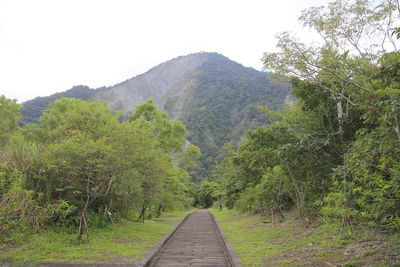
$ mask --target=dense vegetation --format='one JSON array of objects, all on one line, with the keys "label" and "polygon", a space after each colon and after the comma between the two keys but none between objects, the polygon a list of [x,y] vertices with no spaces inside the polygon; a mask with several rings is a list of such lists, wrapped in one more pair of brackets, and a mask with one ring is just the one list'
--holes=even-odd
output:
[{"label": "dense vegetation", "polygon": [[264,73],[243,66],[215,53],[210,53],[208,61],[203,64],[198,71],[196,84],[187,97],[187,103],[181,118],[189,130],[188,140],[195,145],[200,147],[202,154],[196,167],[191,173],[198,183],[211,175],[213,168],[223,159],[223,147],[226,142],[236,146],[248,130],[270,122],[256,106],[263,105],[275,110],[282,107],[286,97],[290,95],[291,87],[286,83],[277,84],[275,80]]},{"label": "dense vegetation", "polygon": [[199,156],[199,148],[185,144],[186,129],[182,122],[168,120],[168,115],[158,110],[151,100],[137,107],[125,122],[118,122],[120,114],[112,111],[104,104],[68,98],[63,98],[50,105],[40,118],[40,124],[30,124],[22,128],[18,127],[21,105],[2,96],[0,100],[1,123],[0,132],[0,234],[2,241],[15,242],[13,234],[24,229],[55,225],[75,229],[80,241],[85,232],[89,241],[89,226],[113,222],[119,218],[136,219],[142,221],[146,218],[159,216],[163,210],[191,205],[191,189],[189,174],[187,169],[193,166],[195,158]]},{"label": "dense vegetation", "polygon": [[383,1],[374,7],[367,1],[348,1],[336,0],[324,8],[312,8],[303,12],[300,21],[323,37],[319,45],[308,46],[286,32],[278,35],[278,53],[265,53],[264,62],[266,68],[291,81],[298,103],[279,113],[264,109],[273,124],[268,127],[260,127],[250,132],[247,138],[235,152],[227,146],[227,156],[215,171],[215,177],[200,185],[198,202],[206,206],[214,200],[224,201],[228,207],[236,207],[241,210],[283,217],[283,211],[294,206],[307,221],[312,215],[322,215],[323,219],[340,223],[341,229],[359,224],[379,227],[385,230],[400,230],[400,80],[400,54],[396,47],[398,43],[394,29],[394,22],[399,18],[397,1]]},{"label": "dense vegetation", "polygon": [[84,100],[89,100],[93,98],[96,91],[86,86],[80,85],[79,86],[75,86],[69,90],[59,93],[54,94],[50,96],[44,97],[38,97],[28,101],[24,103],[23,108],[22,106],[21,112],[23,116],[21,122],[22,126],[29,123],[38,123],[39,119],[43,112],[47,109],[48,105],[52,103],[56,100],[65,97],[74,98]]}]

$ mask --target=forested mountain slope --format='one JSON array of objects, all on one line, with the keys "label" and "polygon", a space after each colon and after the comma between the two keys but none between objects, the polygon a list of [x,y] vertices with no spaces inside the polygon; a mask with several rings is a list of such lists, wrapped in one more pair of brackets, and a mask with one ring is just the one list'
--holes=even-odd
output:
[{"label": "forested mountain slope", "polygon": [[23,115],[22,124],[32,123],[36,123],[43,112],[43,111],[47,109],[48,105],[58,99],[65,97],[75,98],[83,100],[88,100],[92,98],[95,94],[97,90],[91,89],[88,86],[80,85],[72,88],[64,92],[57,93],[50,96],[44,97],[37,97],[24,103],[24,107],[21,111],[22,115]]},{"label": "forested mountain slope", "polygon": [[85,86],[78,86],[64,92],[47,97],[36,98],[25,103],[22,111],[25,123],[35,122],[47,105],[57,99],[63,97],[72,97],[85,100],[95,98],[101,101],[107,101],[112,109],[122,110],[126,114],[132,112],[137,105],[151,98],[160,109],[167,111],[172,119],[179,119],[183,121],[189,130],[188,140],[202,149],[202,155],[198,166],[192,173],[196,180],[200,181],[209,175],[211,170],[220,159],[219,155],[225,143],[229,142],[236,144],[244,135],[246,130],[255,128],[268,123],[265,116],[256,106],[261,105],[279,109],[290,96],[291,89],[289,85],[276,82],[267,74],[241,65],[217,53],[198,53],[176,58],[155,67],[145,73],[111,87],[93,90]]}]

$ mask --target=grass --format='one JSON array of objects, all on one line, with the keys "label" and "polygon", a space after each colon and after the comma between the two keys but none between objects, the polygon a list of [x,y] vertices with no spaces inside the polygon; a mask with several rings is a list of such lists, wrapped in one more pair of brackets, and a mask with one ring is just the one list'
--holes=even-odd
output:
[{"label": "grass", "polygon": [[44,230],[32,235],[27,242],[17,247],[5,247],[0,250],[0,259],[18,262],[28,262],[32,263],[45,262],[91,263],[133,263],[143,259],[147,252],[157,244],[164,236],[170,232],[173,228],[189,211],[177,211],[172,213],[166,213],[160,218],[156,220],[145,221],[145,223],[141,223],[125,221],[99,229],[94,229],[91,233],[91,243],[77,244],[76,239],[76,233],[72,234],[57,232],[53,229],[48,230]]},{"label": "grass", "polygon": [[252,214],[229,210],[218,211],[217,209],[210,209],[223,230],[243,266],[400,266],[400,235],[389,235],[366,229],[359,229],[355,232],[344,233],[339,237],[338,230],[336,226],[323,224],[311,226],[304,224],[303,220],[297,219],[295,213],[288,213],[284,221],[273,224],[262,218]]}]

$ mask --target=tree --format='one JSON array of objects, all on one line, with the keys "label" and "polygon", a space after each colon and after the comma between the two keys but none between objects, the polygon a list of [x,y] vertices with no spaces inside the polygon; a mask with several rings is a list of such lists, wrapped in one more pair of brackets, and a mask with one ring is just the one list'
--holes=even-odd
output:
[{"label": "tree", "polygon": [[74,99],[64,98],[56,101],[45,111],[40,120],[46,133],[48,174],[46,184],[46,193],[48,200],[55,199],[66,199],[72,203],[78,208],[80,217],[78,241],[79,241],[85,228],[89,240],[89,233],[87,221],[87,213],[96,200],[103,195],[108,193],[110,185],[119,173],[118,158],[118,152],[114,137],[119,125],[118,118],[120,114],[114,114],[107,108],[106,104],[101,104]]},{"label": "tree", "polygon": [[220,198],[224,195],[223,190],[221,186],[217,181],[213,180],[206,180],[197,186],[196,199],[196,204],[203,208],[207,208],[211,207],[214,201]]},{"label": "tree", "polygon": [[0,95],[0,100],[0,147],[4,145],[10,137],[11,134],[16,131],[18,127],[18,123],[21,118],[21,116],[19,112],[22,107],[22,105],[16,103],[16,100],[7,99],[4,95]]},{"label": "tree", "polygon": [[[399,74],[399,54],[393,29],[394,23],[400,16],[398,1],[382,1],[375,5],[368,1],[353,1],[335,0],[326,7],[318,7],[305,10],[300,18],[301,22],[315,31],[321,38],[320,42],[309,47],[285,32],[278,36],[279,52],[264,54],[264,63],[266,68],[290,80],[295,88],[294,92],[299,98],[299,102],[302,112],[292,119],[288,118],[281,120],[291,126],[287,128],[295,138],[277,150],[282,161],[281,165],[293,182],[314,177],[303,186],[297,187],[309,190],[310,185],[317,189],[316,203],[326,194],[322,206],[322,215],[340,218],[343,227],[353,219],[360,221],[368,220],[373,224],[394,229],[399,229],[396,210],[399,205],[399,199],[396,193],[399,187],[398,178],[397,150],[400,139],[399,112],[400,105]],[[298,127],[303,122],[304,126]]]},{"label": "tree", "polygon": [[399,115],[400,109],[400,80],[399,76],[400,62],[400,52],[392,52],[384,55],[378,60],[379,66],[376,72],[370,76],[371,82],[378,88],[375,95],[368,100],[361,103],[365,111],[365,119],[375,122],[383,126],[391,127],[396,132],[398,140],[400,141],[400,119]]},{"label": "tree", "polygon": [[[134,112],[128,116],[128,121],[132,126],[142,130],[147,138],[151,139],[156,150],[159,156],[154,159],[156,166],[151,170],[160,170],[158,174],[146,175],[147,179],[143,180],[142,203],[142,208],[138,219],[143,220],[146,209],[150,208],[152,204],[157,206],[155,214],[159,216],[167,201],[171,201],[168,197],[175,199],[185,199],[188,192],[189,175],[188,168],[193,167],[200,154],[199,148],[193,145],[185,145],[186,129],[185,125],[180,121],[168,119],[168,114],[158,109],[150,98],[144,103],[137,106]],[[159,176],[161,179],[154,179]]]},{"label": "tree", "polygon": [[150,98],[144,103],[137,106],[134,112],[128,117],[128,121],[135,124],[138,127],[140,127],[148,130],[149,135],[157,141],[160,148],[164,150],[168,153],[173,153],[180,152],[184,146],[185,140],[186,130],[185,126],[181,121],[173,120],[169,120],[167,112],[160,111]]},{"label": "tree", "polygon": [[399,14],[396,15],[397,1],[383,1],[375,7],[368,1],[359,0],[354,2],[339,0],[330,3],[328,7],[316,7],[303,11],[300,21],[320,35],[322,42],[308,46],[285,32],[278,36],[278,47],[281,52],[264,54],[264,64],[266,69],[271,70],[279,74],[298,78],[312,83],[326,91],[335,102],[337,106],[336,114],[338,123],[338,131],[343,132],[342,125],[349,113],[349,107],[360,105],[359,100],[368,99],[376,95],[376,88],[370,85],[366,79],[378,69],[376,63],[381,56],[388,51],[397,51],[397,47],[391,32],[393,25]]},{"label": "tree", "polygon": [[[89,102],[70,98],[62,98],[50,105],[40,118],[41,124],[29,125],[12,135],[7,133],[8,143],[0,149],[0,216],[7,218],[7,224],[0,223],[0,233],[6,232],[13,224],[36,226],[51,225],[56,222],[72,224],[78,226],[78,241],[82,240],[84,232],[90,242],[89,226],[92,217],[104,221],[110,219],[107,215],[111,211],[119,217],[128,218],[128,211],[137,210],[141,216],[137,219],[143,221],[148,216],[159,216],[164,209],[182,207],[188,203],[191,189],[187,168],[193,166],[195,159],[200,153],[197,147],[185,144],[185,127],[180,121],[169,121],[167,114],[160,111],[151,103],[140,106],[137,113],[133,114],[134,120],[119,122],[120,113],[112,111],[108,108],[106,103]],[[22,219],[9,219],[10,216]]]},{"label": "tree", "polygon": [[327,196],[321,212],[328,218],[335,219],[340,218],[343,225],[348,224],[352,220],[368,224],[370,226],[378,226],[387,230],[400,230],[400,224],[399,218],[400,214],[400,183],[399,179],[400,169],[399,160],[400,150],[397,139],[394,132],[389,127],[378,127],[372,130],[363,130],[359,131],[357,140],[353,143],[348,152],[344,155],[345,161],[343,165],[335,169],[332,175],[334,179],[334,183],[331,192]]}]

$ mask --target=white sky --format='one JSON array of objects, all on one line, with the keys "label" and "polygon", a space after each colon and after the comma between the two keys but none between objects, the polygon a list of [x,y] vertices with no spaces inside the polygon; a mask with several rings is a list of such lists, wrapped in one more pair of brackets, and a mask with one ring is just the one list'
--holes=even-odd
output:
[{"label": "white sky", "polygon": [[163,62],[178,56],[203,51],[220,53],[246,66],[261,70],[262,65],[260,60],[264,52],[274,50],[276,33],[288,30],[300,33],[300,37],[307,34],[307,29],[302,29],[297,20],[303,9],[313,6],[326,5],[330,0],[160,0],[0,0],[0,95],[15,99],[21,102],[39,96],[44,96],[70,89],[72,86],[82,84],[93,88],[112,85],[142,73]]}]

